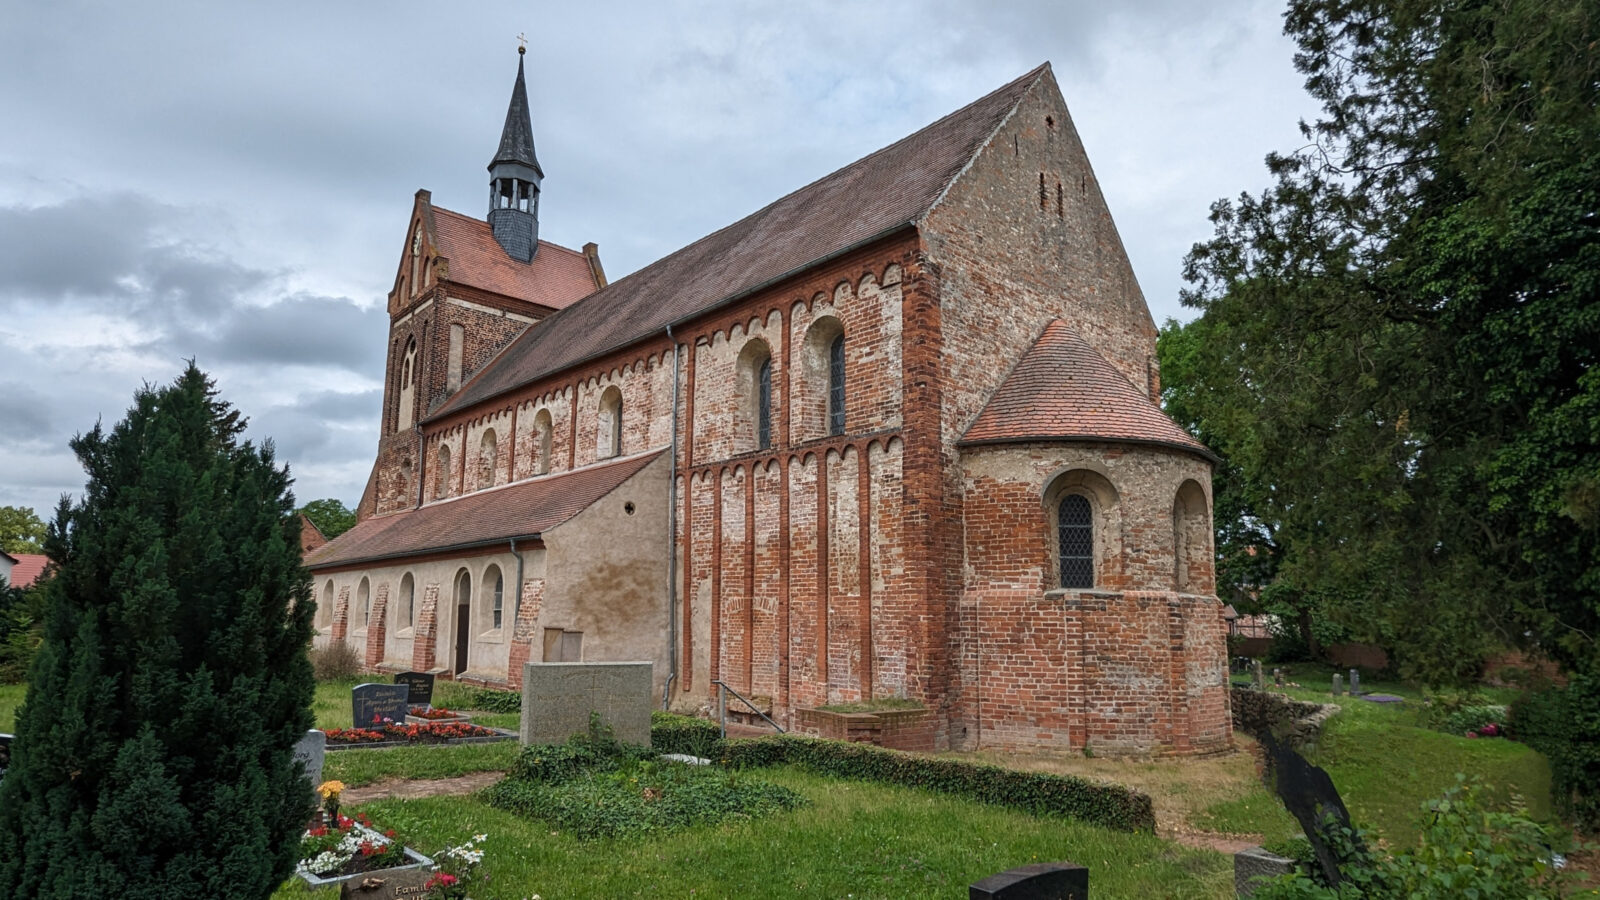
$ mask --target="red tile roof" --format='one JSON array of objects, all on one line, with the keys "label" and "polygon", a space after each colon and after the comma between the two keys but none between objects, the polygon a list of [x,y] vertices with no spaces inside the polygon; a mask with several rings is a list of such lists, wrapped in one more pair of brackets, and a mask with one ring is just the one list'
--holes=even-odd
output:
[{"label": "red tile roof", "polygon": [[1214,460],[1211,452],[1163,413],[1149,397],[1130,382],[1063,320],[1052,321],[1000,386],[961,441],[965,445],[1036,440],[1109,440],[1159,444],[1189,450]]},{"label": "red tile roof", "polygon": [[722,229],[612,284],[524,333],[439,410],[433,417],[443,416],[508,391],[589,358],[664,331],[666,326],[706,311],[817,261],[913,223],[928,212],[1031,88],[1048,73],[1048,62],[1013,82],[909,136],[819,180]]},{"label": "red tile roof", "polygon": [[540,535],[573,517],[627,480],[659,456],[661,451],[465,495],[403,512],[368,518],[310,555],[305,564],[313,570],[338,565],[403,557],[449,549],[459,549]]},{"label": "red tile roof", "polygon": [[17,561],[11,572],[10,583],[13,587],[26,587],[32,585],[42,574],[49,562],[48,556],[41,554],[31,554],[18,553],[9,555]]},{"label": "red tile roof", "polygon": [[436,244],[439,254],[449,260],[448,276],[451,281],[495,292],[559,310],[594,292],[598,287],[584,254],[544,241],[539,241],[539,250],[530,264],[511,259],[496,241],[487,222],[438,207],[433,207]]}]

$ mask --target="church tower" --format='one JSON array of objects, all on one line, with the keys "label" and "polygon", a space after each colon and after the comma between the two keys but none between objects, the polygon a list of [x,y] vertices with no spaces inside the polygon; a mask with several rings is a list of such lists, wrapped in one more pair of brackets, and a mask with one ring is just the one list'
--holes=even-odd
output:
[{"label": "church tower", "polygon": [[535,155],[523,67],[524,48],[519,48],[519,66],[498,149],[488,168],[491,182],[490,210],[487,217],[495,239],[510,257],[522,262],[531,262],[538,248],[538,202],[543,174]]}]

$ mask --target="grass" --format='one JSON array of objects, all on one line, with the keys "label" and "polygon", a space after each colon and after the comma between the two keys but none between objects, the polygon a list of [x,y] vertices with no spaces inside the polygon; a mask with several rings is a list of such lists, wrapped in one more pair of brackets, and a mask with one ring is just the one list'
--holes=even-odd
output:
[{"label": "grass", "polygon": [[[475,797],[380,801],[362,806],[379,823],[397,830],[426,853],[480,832],[487,833],[485,869],[494,879],[475,899],[522,898],[538,893],[547,898],[674,897],[919,897],[964,895],[967,884],[997,872],[1032,862],[1069,860],[1091,867],[1097,897],[1225,898],[1233,896],[1231,860],[1219,854],[1177,847],[1154,836],[1118,833],[1062,820],[1037,818],[972,802],[907,789],[833,780],[788,769],[773,769],[761,776],[806,796],[807,807],[758,821],[695,828],[655,837],[582,842],[543,823],[494,809]],[[289,883],[275,898],[314,896],[299,883]]]},{"label": "grass", "polygon": [[28,685],[22,684],[0,685],[0,733],[15,733],[15,716],[17,709],[24,701]]},{"label": "grass", "polygon": [[508,740],[493,743],[440,746],[424,746],[344,750],[326,754],[323,778],[340,780],[348,787],[363,786],[390,778],[407,779],[440,779],[487,771],[505,771],[510,767],[520,746],[517,741]]}]

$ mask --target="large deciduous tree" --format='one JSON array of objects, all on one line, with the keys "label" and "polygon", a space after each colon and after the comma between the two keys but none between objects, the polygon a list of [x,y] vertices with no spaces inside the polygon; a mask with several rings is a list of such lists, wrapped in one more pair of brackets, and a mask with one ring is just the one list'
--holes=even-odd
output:
[{"label": "large deciduous tree", "polygon": [[357,514],[336,498],[326,498],[311,501],[298,511],[303,514],[315,525],[325,538],[331,540],[341,535],[356,524]]},{"label": "large deciduous tree", "polygon": [[62,502],[45,545],[59,569],[48,583],[45,634],[18,720],[12,766],[0,784],[0,896],[23,898],[158,898],[267,897],[289,874],[313,797],[292,748],[312,723],[310,706],[314,685],[306,651],[313,612],[286,470],[275,465],[271,448],[239,441],[240,415],[216,397],[207,378],[191,364],[173,386],[140,391],[126,419],[107,432],[97,426],[71,443],[89,478],[81,503]]},{"label": "large deciduous tree", "polygon": [[1300,46],[1295,60],[1324,113],[1303,129],[1309,144],[1293,154],[1269,156],[1272,187],[1213,207],[1216,234],[1187,257],[1185,302],[1202,309],[1205,337],[1192,356],[1194,410],[1247,486],[1243,491],[1284,552],[1276,576],[1321,596],[1324,611],[1360,633],[1391,642],[1411,672],[1434,683],[1466,681],[1495,646],[1531,643],[1576,667],[1594,666],[1600,657],[1600,200],[1600,9],[1595,0],[1294,0],[1286,13],[1286,30]]},{"label": "large deciduous tree", "polygon": [[0,550],[9,553],[40,553],[45,530],[45,524],[31,508],[19,506],[0,506]]}]

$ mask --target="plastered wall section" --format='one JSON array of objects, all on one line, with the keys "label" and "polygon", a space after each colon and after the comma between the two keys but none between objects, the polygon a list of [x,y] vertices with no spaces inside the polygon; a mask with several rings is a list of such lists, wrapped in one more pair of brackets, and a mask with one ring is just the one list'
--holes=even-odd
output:
[{"label": "plastered wall section", "polygon": [[653,696],[660,696],[667,668],[667,640],[668,476],[671,461],[663,455],[586,509],[545,535],[547,576],[534,631],[532,661],[540,661],[542,629],[551,628],[582,632],[582,661],[648,661],[654,663]]},{"label": "plastered wall section", "polygon": [[[1178,591],[1173,549],[1184,537],[1173,504],[1180,492],[1201,492],[1209,509],[1209,463],[1194,454],[1152,446],[1036,443],[964,448],[962,455],[965,554],[956,653],[960,670],[951,726],[952,744],[965,747],[1082,749],[1119,754],[1186,754],[1212,752],[1232,746],[1227,697],[1225,628],[1219,600],[1209,595],[1211,547],[1190,548],[1200,556],[1185,572],[1208,593]],[[1080,486],[1090,495],[1094,514],[1095,589],[1062,591],[1057,583],[1052,507],[1063,485]]]},{"label": "plastered wall section", "polygon": [[[366,668],[377,671],[427,671],[455,673],[461,601],[466,599],[468,644],[465,677],[491,684],[505,684],[511,663],[511,639],[518,625],[517,555],[511,554],[508,543],[503,550],[466,556],[339,571],[318,577],[314,583],[319,604],[316,647],[341,639],[355,650]],[[539,589],[545,579],[546,551],[537,542],[518,544],[522,558],[523,592]],[[494,627],[492,590],[496,573],[503,579],[501,627]],[[357,599],[363,578],[371,586],[375,600],[369,615],[363,619]],[[336,599],[325,624],[320,605],[324,596],[331,594]],[[458,590],[463,573],[468,579],[465,595]],[[337,621],[348,622],[341,635],[334,632]]]}]

